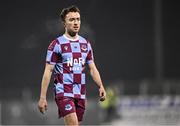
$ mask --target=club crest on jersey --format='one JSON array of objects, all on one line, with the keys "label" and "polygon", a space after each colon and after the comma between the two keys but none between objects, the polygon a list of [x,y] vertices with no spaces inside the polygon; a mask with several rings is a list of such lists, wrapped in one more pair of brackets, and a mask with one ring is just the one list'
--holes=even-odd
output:
[{"label": "club crest on jersey", "polygon": [[70,104],[66,104],[68,105],[65,105],[65,110],[69,110],[68,111],[72,109],[72,106]]},{"label": "club crest on jersey", "polygon": [[68,50],[68,46],[64,46],[64,49],[67,50]]},{"label": "club crest on jersey", "polygon": [[82,45],[81,48],[82,50],[86,52],[87,50],[87,46],[86,45]]}]

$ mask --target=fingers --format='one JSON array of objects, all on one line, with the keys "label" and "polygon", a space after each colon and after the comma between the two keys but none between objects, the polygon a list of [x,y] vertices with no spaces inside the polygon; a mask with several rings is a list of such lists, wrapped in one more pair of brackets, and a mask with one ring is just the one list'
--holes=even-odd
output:
[{"label": "fingers", "polygon": [[39,111],[43,114],[45,113],[45,107],[41,106],[38,106]]},{"label": "fingers", "polygon": [[44,114],[45,113],[45,109],[43,108],[41,108],[39,109],[42,114]]},{"label": "fingers", "polygon": [[99,94],[100,98],[102,96],[102,92],[100,90]]},{"label": "fingers", "polygon": [[103,101],[106,99],[105,96],[101,96],[103,97],[99,97],[101,98],[98,100]]},{"label": "fingers", "polygon": [[105,92],[104,91],[100,91],[99,97],[100,95],[100,101],[104,101],[106,98]]},{"label": "fingers", "polygon": [[104,94],[103,90],[99,90],[99,95],[100,97],[104,96]]},{"label": "fingers", "polygon": [[101,97],[105,96],[104,92],[101,92]]},{"label": "fingers", "polygon": [[48,107],[47,108],[47,103],[45,106],[45,111],[47,111]]},{"label": "fingers", "polygon": [[100,98],[101,97],[105,96],[105,91],[100,91],[99,94]]},{"label": "fingers", "polygon": [[39,102],[38,107],[39,111],[43,114],[45,114],[45,113],[47,109],[47,103],[45,102]]}]

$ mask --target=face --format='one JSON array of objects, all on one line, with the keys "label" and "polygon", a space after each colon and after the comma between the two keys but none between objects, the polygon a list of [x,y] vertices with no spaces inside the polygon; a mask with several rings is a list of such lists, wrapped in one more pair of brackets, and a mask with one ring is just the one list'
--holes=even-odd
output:
[{"label": "face", "polygon": [[71,34],[75,34],[79,32],[81,22],[80,19],[80,14],[77,12],[70,12],[66,15],[64,25],[65,25],[65,29],[71,36]]}]

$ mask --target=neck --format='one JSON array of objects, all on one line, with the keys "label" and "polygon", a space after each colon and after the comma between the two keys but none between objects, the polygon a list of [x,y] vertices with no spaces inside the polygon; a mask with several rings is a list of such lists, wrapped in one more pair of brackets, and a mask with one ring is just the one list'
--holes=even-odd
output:
[{"label": "neck", "polygon": [[72,40],[77,39],[78,39],[78,34],[76,33],[68,32],[66,31],[64,35],[68,38],[70,39],[74,39]]},{"label": "neck", "polygon": [[79,37],[77,33],[75,36],[72,36],[65,32],[64,35],[65,38],[71,41],[76,41],[80,38]]}]

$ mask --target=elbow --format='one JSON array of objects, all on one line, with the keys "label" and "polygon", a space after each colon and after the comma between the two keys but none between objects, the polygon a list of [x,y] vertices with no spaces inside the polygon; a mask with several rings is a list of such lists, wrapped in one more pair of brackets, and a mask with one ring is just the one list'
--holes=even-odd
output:
[{"label": "elbow", "polygon": [[93,76],[97,76],[99,73],[97,69],[92,69],[90,70],[90,74],[93,78]]}]

